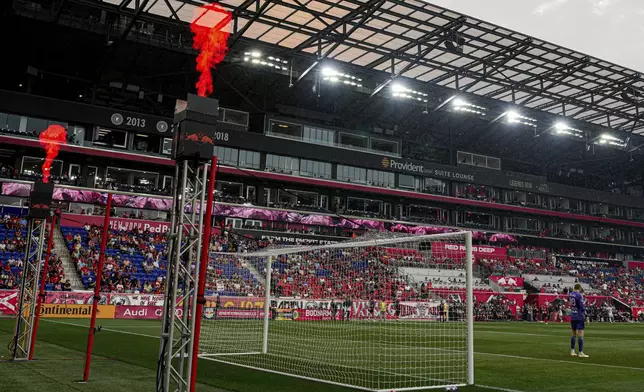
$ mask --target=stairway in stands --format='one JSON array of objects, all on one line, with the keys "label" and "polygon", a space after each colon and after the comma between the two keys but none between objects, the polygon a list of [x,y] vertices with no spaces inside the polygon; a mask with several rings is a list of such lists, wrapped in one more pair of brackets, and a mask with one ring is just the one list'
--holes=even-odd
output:
[{"label": "stairway in stands", "polygon": [[64,238],[60,230],[56,230],[54,236],[54,252],[62,262],[66,279],[69,279],[73,290],[84,290],[84,287],[74,264],[72,260]]}]

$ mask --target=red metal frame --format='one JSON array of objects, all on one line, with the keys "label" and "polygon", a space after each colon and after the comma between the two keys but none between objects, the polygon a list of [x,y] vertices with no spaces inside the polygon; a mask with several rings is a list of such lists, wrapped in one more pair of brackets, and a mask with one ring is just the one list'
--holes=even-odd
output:
[{"label": "red metal frame", "polygon": [[110,229],[109,227],[110,215],[113,195],[109,192],[107,199],[103,229],[101,245],[98,264],[95,269],[95,273],[96,277],[92,309],[91,323],[89,329],[85,363],[83,379],[83,382],[87,382],[89,377],[95,332],[96,320],[98,308],[98,304],[100,300],[100,291],[102,279],[106,245]]},{"label": "red metal frame", "polygon": [[51,219],[48,242],[45,258],[45,262],[42,270],[38,296],[37,299],[35,317],[32,333],[29,355],[29,360],[33,360],[36,339],[40,316],[40,312],[45,296],[46,277],[47,277],[53,239],[57,216],[53,215]]},{"label": "red metal frame", "polygon": [[205,212],[200,265],[197,292],[197,306],[195,316],[195,328],[193,338],[193,343],[192,362],[190,379],[189,392],[195,392],[197,373],[199,345],[201,324],[203,312],[203,306],[205,303],[205,282],[210,245],[210,239],[212,227],[212,221],[214,198],[214,190],[216,178],[217,164],[217,157],[213,156],[209,174],[208,195]]}]

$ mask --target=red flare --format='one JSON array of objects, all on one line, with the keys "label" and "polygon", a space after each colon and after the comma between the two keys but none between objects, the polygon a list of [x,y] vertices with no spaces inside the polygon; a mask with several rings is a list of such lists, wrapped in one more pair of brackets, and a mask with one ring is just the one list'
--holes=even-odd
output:
[{"label": "red flare", "polygon": [[200,53],[197,57],[196,68],[200,75],[196,87],[199,96],[205,97],[213,92],[213,82],[211,73],[211,69],[222,62],[228,52],[227,43],[230,33],[223,30],[229,23],[232,19],[232,14],[216,3],[212,3],[198,8],[196,11],[194,21],[189,25],[194,35],[193,42],[193,47]]},{"label": "red flare", "polygon": [[46,150],[46,159],[42,166],[43,182],[48,183],[49,181],[51,166],[54,160],[57,156],[59,152],[61,144],[66,144],[67,136],[66,130],[63,126],[57,125],[50,125],[46,130],[40,133],[39,138],[41,146]]}]

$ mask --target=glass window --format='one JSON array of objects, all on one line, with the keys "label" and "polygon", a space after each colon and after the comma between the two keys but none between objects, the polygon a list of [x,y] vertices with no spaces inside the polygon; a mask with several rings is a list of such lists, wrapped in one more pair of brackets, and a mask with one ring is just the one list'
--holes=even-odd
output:
[{"label": "glass window", "polygon": [[127,132],[123,131],[106,129],[104,128],[97,128],[95,134],[94,143],[100,145],[105,145],[110,147],[114,147],[127,148]]},{"label": "glass window", "polygon": [[137,189],[140,191],[151,191],[156,189],[158,180],[159,174],[154,172],[136,171],[132,171],[133,175],[133,185],[141,188]]},{"label": "glass window", "polygon": [[172,150],[173,142],[172,138],[165,138],[163,139],[162,150],[162,154],[169,155],[173,154],[172,153]]},{"label": "glass window", "polygon": [[117,187],[120,185],[129,185],[130,183],[129,177],[131,170],[127,169],[108,167],[106,171],[106,186],[113,186]]},{"label": "glass window", "polygon": [[311,160],[301,159],[300,168],[300,175],[304,176],[313,177],[326,178],[330,179],[332,176],[332,165],[331,163],[315,161]]},{"label": "glass window", "polygon": [[402,188],[411,189],[415,189],[415,179],[414,177],[409,175],[400,174],[398,175],[399,187]]},{"label": "glass window", "polygon": [[291,174],[298,175],[299,169],[299,159],[290,157],[282,156],[271,154],[267,154],[266,159],[266,169],[272,171]]},{"label": "glass window", "polygon": [[395,174],[391,172],[387,172],[375,170],[367,170],[367,182],[369,185],[381,187],[389,187],[393,188],[395,185]]},{"label": "glass window", "polygon": [[371,138],[371,149],[377,151],[396,154],[398,153],[398,143],[394,141],[390,141],[376,138]]},{"label": "glass window", "polygon": [[446,194],[447,190],[447,185],[444,181],[432,178],[425,178],[424,185],[424,193],[442,194]]},{"label": "glass window", "polygon": [[9,114],[8,116],[7,114],[7,121],[6,125],[7,129],[15,131],[18,131],[20,128],[21,116]]},{"label": "glass window", "polygon": [[223,122],[239,125],[247,127],[249,123],[249,114],[246,112],[239,111],[228,109],[224,109],[224,117]]},{"label": "glass window", "polygon": [[270,120],[270,133],[277,136],[285,137],[295,139],[302,140],[303,136],[303,129],[302,125],[289,123],[281,121],[275,120]]},{"label": "glass window", "polygon": [[160,136],[156,135],[138,134],[133,134],[133,144],[132,146],[134,151],[146,152],[151,153],[159,153]]},{"label": "glass window", "polygon": [[364,136],[348,134],[344,133],[339,133],[339,144],[343,146],[349,147],[353,147],[361,149],[368,149],[368,138]]},{"label": "glass window", "polygon": [[472,161],[474,166],[485,167],[487,166],[487,160],[485,156],[477,155],[473,155],[472,157]]},{"label": "glass window", "polygon": [[214,153],[217,157],[219,163],[226,165],[237,166],[238,162],[238,150],[233,148],[218,146],[214,146]]},{"label": "glass window", "polygon": [[243,150],[239,150],[239,166],[242,167],[258,169],[260,168],[260,153],[258,152]]},{"label": "glass window", "polygon": [[329,130],[307,126],[304,127],[303,141],[321,144],[333,145],[334,139],[334,130]]},{"label": "glass window", "polygon": [[48,120],[30,117],[27,118],[27,123],[26,132],[30,133],[32,132],[36,134],[37,135],[48,127]]},{"label": "glass window", "polygon": [[367,182],[367,178],[366,169],[354,167],[350,166],[338,165],[337,170],[338,170],[337,179],[341,181],[360,183],[364,184]]},{"label": "glass window", "polygon": [[[42,177],[42,166],[46,158],[23,156],[22,161],[21,174],[29,177],[34,176],[38,178]],[[50,172],[50,176],[62,176],[63,162],[59,160],[54,160],[51,167]]]}]

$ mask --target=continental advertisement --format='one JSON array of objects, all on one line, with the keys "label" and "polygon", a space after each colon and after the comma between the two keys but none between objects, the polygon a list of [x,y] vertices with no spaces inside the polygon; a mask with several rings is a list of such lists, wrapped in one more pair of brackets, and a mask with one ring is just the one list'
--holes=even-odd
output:
[{"label": "continental advertisement", "polygon": [[[91,318],[92,312],[92,305],[62,304],[43,304],[41,308],[40,315],[45,318],[72,318],[76,319],[81,318]],[[115,305],[98,305],[97,310],[97,319],[115,319]]]}]

